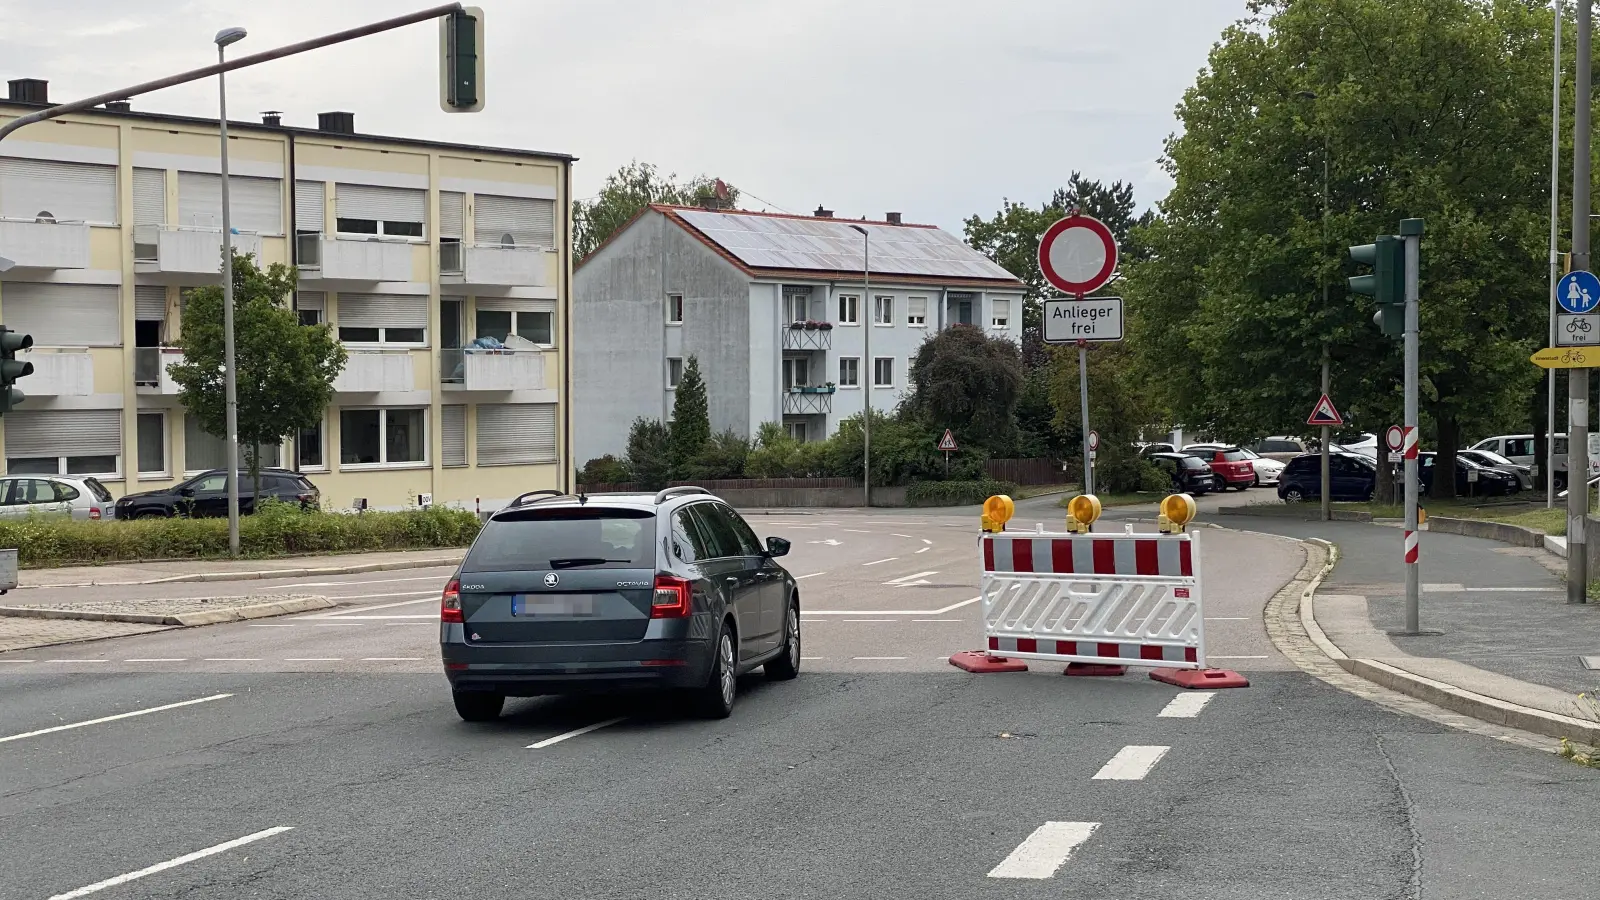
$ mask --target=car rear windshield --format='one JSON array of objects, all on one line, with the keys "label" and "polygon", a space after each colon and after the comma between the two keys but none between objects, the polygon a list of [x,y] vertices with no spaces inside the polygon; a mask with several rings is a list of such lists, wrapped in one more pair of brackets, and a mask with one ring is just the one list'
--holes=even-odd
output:
[{"label": "car rear windshield", "polygon": [[1202,460],[1196,457],[1190,456],[1182,458],[1182,464],[1185,468],[1194,469],[1204,468],[1207,464]]},{"label": "car rear windshield", "polygon": [[1231,449],[1218,452],[1222,460],[1228,462],[1236,462],[1247,461],[1248,459],[1242,451],[1238,449]]},{"label": "car rear windshield", "polygon": [[111,502],[112,496],[108,489],[100,482],[96,479],[91,477],[82,480],[85,485],[99,502]]},{"label": "car rear windshield", "polygon": [[501,513],[489,521],[462,564],[462,572],[487,572],[579,568],[655,568],[655,518],[654,511],[608,508],[569,508]]}]

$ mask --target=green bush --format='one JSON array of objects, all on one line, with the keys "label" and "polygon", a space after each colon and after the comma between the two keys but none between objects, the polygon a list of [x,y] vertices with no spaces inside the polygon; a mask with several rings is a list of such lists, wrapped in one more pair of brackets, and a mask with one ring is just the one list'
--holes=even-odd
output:
[{"label": "green bush", "polygon": [[653,491],[663,489],[670,479],[669,449],[670,433],[668,426],[658,420],[651,420],[640,417],[631,424],[627,446],[626,465],[632,476],[644,489]]},{"label": "green bush", "polygon": [[631,479],[631,473],[626,463],[611,454],[607,454],[588,461],[579,472],[578,479],[581,484],[588,485],[625,483]]},{"label": "green bush", "polygon": [[743,475],[751,448],[750,442],[737,434],[730,428],[718,434],[712,435],[688,463],[684,477],[693,480],[714,480],[738,478]]},{"label": "green bush", "polygon": [[991,480],[971,481],[921,481],[910,485],[907,491],[908,506],[935,507],[980,505],[989,497],[998,494],[1014,496],[1021,490],[1015,483]]},{"label": "green bush", "polygon": [[[369,512],[358,515],[302,510],[294,505],[268,502],[255,514],[241,518],[241,548],[244,556],[259,557],[323,553],[407,550],[467,546],[481,527],[477,516],[469,511],[439,506],[398,512]],[[133,521],[98,522],[39,517],[0,522],[0,546],[17,548],[21,567],[37,567],[193,558],[219,558],[228,556],[228,532],[226,519],[144,519]]]}]

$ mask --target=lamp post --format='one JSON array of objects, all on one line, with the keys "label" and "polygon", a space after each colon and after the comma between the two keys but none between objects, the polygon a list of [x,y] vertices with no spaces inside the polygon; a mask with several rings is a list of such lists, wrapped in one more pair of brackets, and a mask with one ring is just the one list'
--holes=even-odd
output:
[{"label": "lamp post", "polygon": [[863,361],[869,365],[869,373],[866,383],[862,388],[864,400],[863,431],[863,475],[864,505],[870,509],[870,423],[872,410],[871,395],[875,380],[875,362],[871,355],[871,333],[875,326],[876,312],[870,293],[870,234],[863,226],[853,225],[848,226],[863,236],[863,275],[864,283],[862,301],[863,311],[869,312],[869,319],[864,328],[864,340]]},{"label": "lamp post", "polygon": [[[225,410],[227,438],[227,501],[229,544],[230,555],[236,557],[240,554],[237,403],[234,296],[231,231],[228,138],[226,107],[225,73],[218,71],[222,233],[221,248],[221,269],[223,285]],[[243,27],[231,27],[219,31],[214,38],[217,47],[219,64],[224,63],[225,47],[246,37],[247,33]]]}]

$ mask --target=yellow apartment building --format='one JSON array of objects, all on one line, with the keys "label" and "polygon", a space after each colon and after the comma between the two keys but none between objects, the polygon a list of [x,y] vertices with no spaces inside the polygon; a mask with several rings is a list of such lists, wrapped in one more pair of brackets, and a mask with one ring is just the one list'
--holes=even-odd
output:
[{"label": "yellow apartment building", "polygon": [[[496,508],[525,490],[570,487],[570,156],[360,134],[349,112],[321,113],[317,129],[287,126],[276,113],[257,123],[229,122],[230,210],[235,246],[264,264],[285,263],[298,269],[299,289],[291,300],[303,322],[331,324],[350,354],[321,427],[289,436],[262,461],[302,471],[321,489],[325,508],[402,508],[422,501]],[[188,289],[220,283],[221,185],[217,121],[147,113],[116,103],[23,128],[0,143],[0,254],[13,264],[0,275],[0,323],[34,338],[34,373],[18,382],[27,399],[0,420],[5,473],[94,474],[117,495],[171,486],[196,472],[225,465],[224,444],[187,418],[167,367],[182,356],[177,344]],[[0,123],[48,105],[46,82],[19,78],[0,105]]]}]

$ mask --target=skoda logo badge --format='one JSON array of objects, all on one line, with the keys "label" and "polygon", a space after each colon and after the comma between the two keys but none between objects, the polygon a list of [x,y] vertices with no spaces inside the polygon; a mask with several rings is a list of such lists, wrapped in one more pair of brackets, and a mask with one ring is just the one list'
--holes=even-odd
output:
[{"label": "skoda logo badge", "polygon": [[545,574],[544,578],[544,583],[546,587],[555,587],[559,582],[559,577],[556,573],[553,572]]}]

